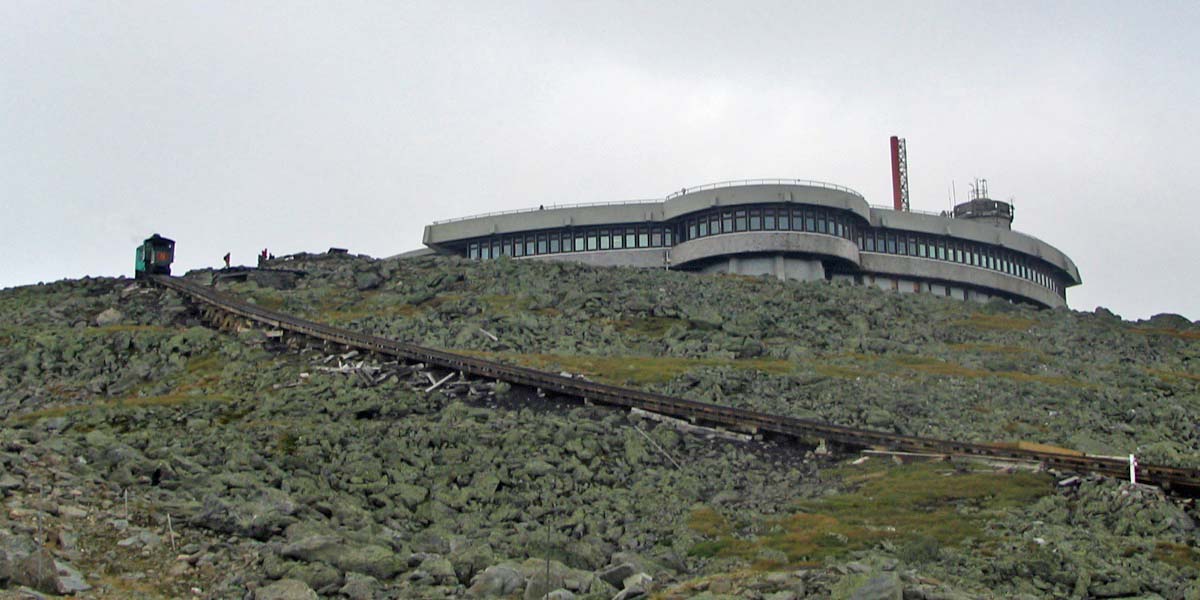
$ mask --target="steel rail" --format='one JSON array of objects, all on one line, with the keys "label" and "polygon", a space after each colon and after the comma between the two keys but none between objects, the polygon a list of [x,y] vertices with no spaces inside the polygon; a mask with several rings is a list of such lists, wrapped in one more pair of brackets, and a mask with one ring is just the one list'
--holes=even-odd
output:
[{"label": "steel rail", "polygon": [[[264,309],[208,287],[178,278],[155,275],[150,278],[153,282],[186,295],[198,302],[258,323],[346,346],[465,373],[470,375],[540,388],[545,391],[614,406],[633,407],[708,425],[723,426],[745,431],[764,432],[804,441],[824,440],[855,448],[887,448],[899,451],[1018,459],[1031,461],[1066,470],[1097,473],[1118,478],[1128,477],[1130,465],[1122,459],[1031,450],[995,445],[902,435],[707,403],[645,391],[620,387],[421,346],[335,327]],[[1138,481],[1154,484],[1181,495],[1200,496],[1200,470],[1149,464],[1137,464]]]}]

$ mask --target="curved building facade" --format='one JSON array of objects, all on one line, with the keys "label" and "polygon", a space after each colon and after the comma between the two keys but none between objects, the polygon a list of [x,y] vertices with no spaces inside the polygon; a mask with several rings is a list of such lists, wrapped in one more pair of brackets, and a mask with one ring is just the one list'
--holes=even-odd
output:
[{"label": "curved building facade", "polygon": [[681,190],[662,200],[543,207],[440,221],[425,227],[423,243],[437,252],[483,260],[505,256],[523,260],[570,260],[594,265],[681,269],[701,272],[770,275],[783,279],[848,281],[903,292],[921,292],[981,301],[997,297],[1049,307],[1066,306],[1066,288],[1082,283],[1076,266],[1064,253],[1036,238],[1009,229],[1013,214],[1009,204],[983,198],[970,201],[949,214],[909,212],[870,206],[861,194],[840,185],[800,180],[755,180],[713,184]]}]

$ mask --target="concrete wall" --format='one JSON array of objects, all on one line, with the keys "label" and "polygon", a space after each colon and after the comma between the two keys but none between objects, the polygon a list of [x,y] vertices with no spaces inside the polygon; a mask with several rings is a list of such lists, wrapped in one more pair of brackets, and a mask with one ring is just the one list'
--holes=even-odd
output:
[{"label": "concrete wall", "polygon": [[861,269],[869,272],[900,277],[908,276],[928,280],[963,284],[978,288],[988,288],[1016,296],[1028,298],[1050,307],[1066,306],[1065,300],[1050,290],[1027,280],[991,270],[955,263],[930,259],[864,252],[861,256]]},{"label": "concrete wall", "polygon": [[697,270],[703,273],[725,273],[755,276],[769,275],[782,280],[786,279],[806,281],[817,281],[826,279],[823,263],[818,259],[807,259],[778,255],[770,256],[752,255],[722,258],[706,263]]},{"label": "concrete wall", "polygon": [[712,236],[690,240],[672,247],[670,256],[673,267],[683,267],[693,263],[730,255],[771,253],[802,254],[842,259],[857,264],[860,260],[857,244],[843,238],[816,233],[781,231],[755,231]]}]

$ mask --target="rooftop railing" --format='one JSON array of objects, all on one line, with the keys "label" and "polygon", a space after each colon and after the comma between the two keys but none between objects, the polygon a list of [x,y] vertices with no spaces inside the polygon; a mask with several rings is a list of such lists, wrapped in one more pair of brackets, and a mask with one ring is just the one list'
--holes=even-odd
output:
[{"label": "rooftop railing", "polygon": [[575,203],[544,205],[534,208],[527,208],[488,212],[442,220],[434,221],[433,225],[438,225],[455,222],[502,215],[536,212],[557,209],[591,207],[625,205],[659,203],[661,200],[651,199],[642,200],[609,201],[601,202]]},{"label": "rooftop railing", "polygon": [[801,185],[829,189],[848,193],[863,198],[862,194],[848,187],[822,181],[799,179],[747,179],[726,181],[685,188],[667,195],[667,200],[690,193],[707,190],[750,185]]},{"label": "rooftop railing", "polygon": [[[822,181],[799,179],[745,179],[719,182],[681,189],[668,195],[665,199],[669,200],[691,192],[750,185],[801,185],[829,189],[848,193],[863,199],[862,194],[848,187]],[[642,199],[636,200],[542,205],[536,208],[526,208],[501,211],[496,211],[434,221],[433,225],[438,225],[474,219],[513,214],[536,212],[542,210],[656,203],[662,201],[655,199]]]},{"label": "rooftop railing", "polygon": [[907,212],[925,215],[949,218],[954,218],[953,212],[947,211],[932,211],[911,209],[907,211],[897,211],[892,205],[879,205],[873,204],[869,206],[875,210],[884,210],[896,212]]}]

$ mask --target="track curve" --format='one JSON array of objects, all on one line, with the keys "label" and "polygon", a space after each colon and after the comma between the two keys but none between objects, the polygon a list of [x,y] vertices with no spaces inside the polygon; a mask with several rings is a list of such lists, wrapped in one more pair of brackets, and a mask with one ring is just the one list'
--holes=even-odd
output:
[{"label": "track curve", "polygon": [[[639,390],[614,386],[440,350],[334,327],[261,308],[214,289],[175,277],[152,275],[150,281],[188,296],[197,302],[261,324],[355,348],[462,372],[466,374],[540,388],[546,391],[609,405],[636,408],[707,424],[768,433],[799,440],[825,440],[846,446],[862,448],[885,448],[900,451],[1006,458],[1041,462],[1047,466],[1072,471],[1096,473],[1121,478],[1129,476],[1129,464],[1124,460],[1106,457],[1066,454],[894,434],[705,403]],[[1175,494],[1200,497],[1200,470],[1140,463],[1136,468],[1139,481],[1158,485]]]}]

